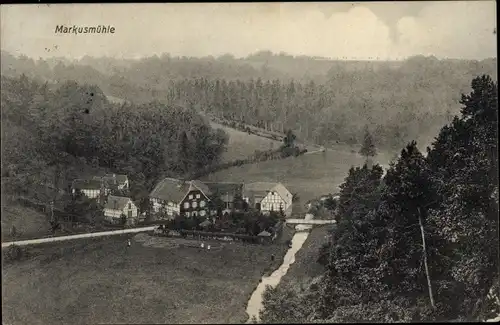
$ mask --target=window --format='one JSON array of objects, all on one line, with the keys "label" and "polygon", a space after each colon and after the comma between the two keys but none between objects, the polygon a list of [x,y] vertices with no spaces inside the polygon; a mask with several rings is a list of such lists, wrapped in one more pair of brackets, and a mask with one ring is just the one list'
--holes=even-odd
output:
[{"label": "window", "polygon": [[190,207],[189,202],[185,202],[184,204],[184,208],[186,209]]},{"label": "window", "polygon": [[198,199],[202,197],[201,196],[200,194],[196,194],[196,198]]},{"label": "window", "polygon": [[205,210],[201,210],[203,211],[200,211],[200,216],[202,216],[202,217],[206,215],[206,211]]},{"label": "window", "polygon": [[205,207],[206,203],[204,200],[201,200],[200,205],[200,207]]},{"label": "window", "polygon": [[128,203],[128,209],[131,209],[131,203]]},{"label": "window", "polygon": [[193,195],[189,195],[189,198],[190,200],[193,199]]},{"label": "window", "polygon": [[192,202],[192,207],[195,208],[197,207],[197,202],[195,201]]}]

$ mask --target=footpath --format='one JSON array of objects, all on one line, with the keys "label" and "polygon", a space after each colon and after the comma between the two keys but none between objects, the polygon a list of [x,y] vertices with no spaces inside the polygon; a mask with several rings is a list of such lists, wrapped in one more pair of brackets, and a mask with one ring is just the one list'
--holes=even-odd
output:
[{"label": "footpath", "polygon": [[74,235],[45,238],[26,240],[15,241],[2,243],[2,249],[13,245],[20,246],[24,246],[36,244],[41,244],[45,243],[63,241],[77,239],[97,237],[118,235],[130,233],[148,232],[154,230],[157,226],[148,226],[150,227],[145,227],[128,229],[109,231],[90,233],[80,234]]}]

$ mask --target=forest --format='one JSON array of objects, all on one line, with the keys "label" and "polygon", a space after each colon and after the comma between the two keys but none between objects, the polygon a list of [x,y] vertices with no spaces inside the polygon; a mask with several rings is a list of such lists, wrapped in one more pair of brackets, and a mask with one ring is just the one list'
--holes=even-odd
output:
[{"label": "forest", "polygon": [[41,80],[60,83],[71,79],[83,84],[94,84],[100,87],[106,95],[124,101],[142,105],[155,100],[166,105],[178,105],[217,117],[281,132],[291,128],[300,139],[323,145],[339,143],[358,144],[362,142],[365,128],[369,129],[378,148],[396,151],[414,138],[420,143],[429,144],[442,125],[451,122],[453,115],[457,114],[456,105],[460,98],[457,94],[470,91],[470,80],[478,75],[489,74],[496,81],[496,60],[490,59],[481,61],[453,60],[439,60],[433,57],[416,56],[403,61],[387,62],[337,61],[307,57],[296,57],[282,53],[278,54],[262,51],[241,59],[226,55],[216,58],[171,57],[167,54],[136,60],[85,57],[75,61],[52,59],[35,61],[25,56],[18,57],[2,52],[2,75],[14,75],[22,73]]},{"label": "forest", "polygon": [[67,202],[68,187],[75,178],[94,175],[102,171],[129,175],[132,198],[141,205],[147,205],[147,195],[158,178],[166,176],[179,177],[208,165],[217,164],[226,147],[228,139],[224,131],[212,129],[205,120],[196,113],[182,107],[170,106],[156,102],[141,105],[131,104],[117,104],[109,102],[99,87],[68,81],[58,84],[36,81],[23,75],[14,78],[2,76],[1,83],[2,129],[2,191],[4,199],[15,200],[21,198],[47,204],[54,199],[56,208],[64,209]]},{"label": "forest", "polygon": [[471,321],[484,320],[500,314],[498,259],[499,249],[498,226],[498,83],[485,75],[472,79],[470,94],[461,96],[459,113],[443,127],[425,153],[419,151],[415,141],[409,142],[384,175],[382,166],[377,165],[351,168],[342,186],[338,206],[338,224],[331,232],[331,240],[318,251],[318,262],[324,266],[324,272],[317,280],[304,286],[282,285],[266,291],[260,319],[265,323],[312,322],[356,322]]}]

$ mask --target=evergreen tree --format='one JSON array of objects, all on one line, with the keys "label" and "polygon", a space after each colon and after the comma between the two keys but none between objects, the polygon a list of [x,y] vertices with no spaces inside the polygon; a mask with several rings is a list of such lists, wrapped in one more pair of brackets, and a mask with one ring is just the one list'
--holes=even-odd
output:
[{"label": "evergreen tree", "polygon": [[359,152],[362,156],[366,157],[366,159],[369,159],[369,157],[373,157],[377,154],[375,145],[372,136],[369,131],[367,127],[365,127],[364,136],[362,146]]}]

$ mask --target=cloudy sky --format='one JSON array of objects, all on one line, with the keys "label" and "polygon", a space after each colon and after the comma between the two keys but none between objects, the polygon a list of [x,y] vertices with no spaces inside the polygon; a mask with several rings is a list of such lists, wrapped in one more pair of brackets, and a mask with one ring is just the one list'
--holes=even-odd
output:
[{"label": "cloudy sky", "polygon": [[[122,4],[1,5],[1,48],[15,54],[25,54],[34,58],[56,56],[79,58],[87,55],[131,58],[166,53],[173,55],[198,56],[230,54],[241,57],[260,50],[282,51],[295,55],[308,55],[342,59],[400,59],[417,54],[434,55],[440,58],[482,59],[496,56],[496,7],[494,1],[431,1],[427,2],[305,3],[217,3],[201,4],[184,3],[176,4]],[[86,34],[74,35],[55,34],[56,25],[96,26],[100,24],[115,26],[115,33],[107,35]]]}]

